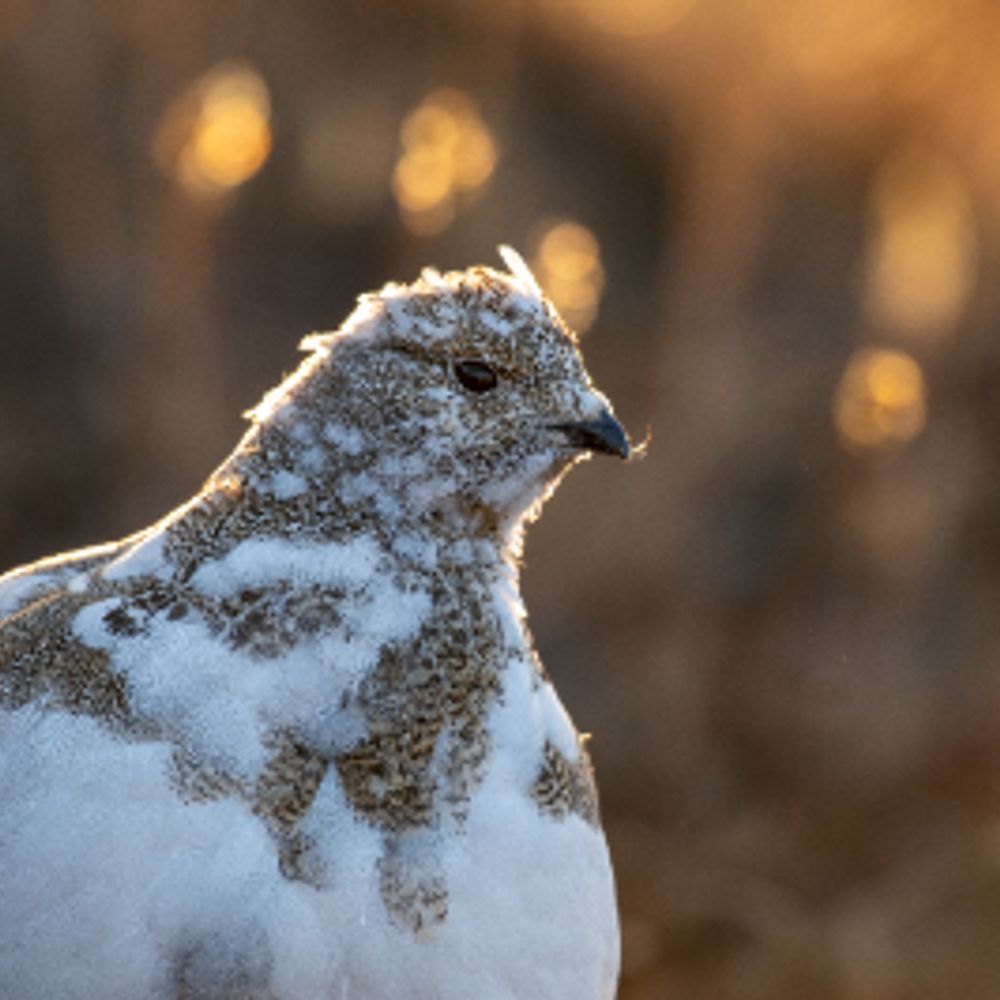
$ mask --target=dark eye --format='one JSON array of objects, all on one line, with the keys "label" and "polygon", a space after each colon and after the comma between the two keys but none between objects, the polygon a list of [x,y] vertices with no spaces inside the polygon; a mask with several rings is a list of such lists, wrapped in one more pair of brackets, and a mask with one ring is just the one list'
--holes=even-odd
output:
[{"label": "dark eye", "polygon": [[456,361],[454,365],[455,374],[462,386],[472,392],[481,393],[491,390],[496,387],[498,379],[495,370],[489,365],[482,361],[469,359]]}]

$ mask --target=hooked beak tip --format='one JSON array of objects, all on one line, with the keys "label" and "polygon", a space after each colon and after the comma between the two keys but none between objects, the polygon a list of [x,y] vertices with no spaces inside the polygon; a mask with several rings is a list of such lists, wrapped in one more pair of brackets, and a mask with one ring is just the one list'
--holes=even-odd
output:
[{"label": "hooked beak tip", "polygon": [[627,435],[620,423],[608,410],[603,410],[599,417],[593,420],[559,424],[554,427],[566,434],[570,444],[574,447],[600,453],[615,455],[626,460],[630,456],[631,450]]}]

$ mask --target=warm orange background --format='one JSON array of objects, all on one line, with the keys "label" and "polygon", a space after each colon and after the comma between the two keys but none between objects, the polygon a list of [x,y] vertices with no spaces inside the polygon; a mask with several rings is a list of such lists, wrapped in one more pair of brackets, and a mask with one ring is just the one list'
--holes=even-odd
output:
[{"label": "warm orange background", "polygon": [[541,653],[580,726],[590,731],[619,878],[625,941],[623,1000],[997,1000],[1000,986],[1000,8],[991,0],[371,0],[105,0],[5,0],[0,22],[0,564],[131,532],[191,494],[240,434],[239,414],[293,364],[300,335],[339,324],[357,292],[437,266],[496,261],[495,244],[517,245],[580,329],[592,371],[636,436],[653,429],[648,459],[632,466],[596,460],[572,475],[528,538],[526,592]]}]

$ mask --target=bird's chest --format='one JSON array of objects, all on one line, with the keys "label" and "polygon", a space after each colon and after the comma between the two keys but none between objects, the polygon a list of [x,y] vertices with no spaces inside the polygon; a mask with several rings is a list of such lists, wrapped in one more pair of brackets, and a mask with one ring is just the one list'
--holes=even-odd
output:
[{"label": "bird's chest", "polygon": [[[283,865],[276,833],[237,795],[184,800],[166,780],[172,750],[164,744],[123,744],[84,719],[25,715],[6,723],[4,746],[8,795],[0,827],[7,862],[0,874],[5,913],[0,917],[0,993],[5,995],[126,998],[162,996],[265,996],[296,1000],[320,997],[467,998],[605,996],[595,988],[615,961],[614,903],[606,847],[598,829],[574,814],[556,818],[509,777],[522,766],[499,752],[467,803],[462,821],[396,830],[381,829],[351,807],[335,768],[328,766],[296,828],[300,870]],[[56,751],[69,741],[76,751],[69,760]],[[57,943],[63,960],[45,961]]]},{"label": "bird's chest", "polygon": [[[317,870],[324,872],[324,884],[315,901],[338,941],[349,942],[343,973],[364,997],[611,997],[617,966],[617,926],[612,879],[605,840],[598,824],[596,798],[589,762],[569,719],[527,648],[511,648],[485,699],[445,717],[423,767],[410,772],[400,765],[388,774],[381,767],[363,799],[346,779],[343,761],[329,772],[301,829],[316,845]],[[358,766],[357,750],[350,750],[351,767]]]},{"label": "bird's chest", "polygon": [[374,822],[370,813],[357,809],[338,768],[330,768],[299,831],[304,841],[312,844],[309,871],[322,873],[309,897],[311,924],[323,938],[335,942],[339,982],[351,984],[349,996],[422,998],[611,997],[617,969],[617,920],[607,847],[597,821],[593,784],[586,756],[558,749],[576,736],[549,687],[526,680],[504,684],[484,719],[485,749],[475,756],[474,778],[455,781],[446,745],[431,760],[442,762],[440,770],[431,769],[432,805],[426,822],[407,825]]}]

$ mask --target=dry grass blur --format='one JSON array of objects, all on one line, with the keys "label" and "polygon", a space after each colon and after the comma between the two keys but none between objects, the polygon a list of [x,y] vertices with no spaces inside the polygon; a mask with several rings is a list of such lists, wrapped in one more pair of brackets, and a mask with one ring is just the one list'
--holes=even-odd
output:
[{"label": "dry grass blur", "polygon": [[519,246],[582,329],[591,369],[637,437],[653,428],[648,459],[630,467],[593,462],[570,478],[529,538],[526,589],[542,654],[594,749],[620,885],[625,944],[622,1000],[994,1000],[1000,996],[1000,514],[1000,9],[990,0],[421,0],[353,3],[9,0],[0,14],[0,318],[0,564],[132,531],[190,494],[239,434],[239,414],[290,364],[300,334],[338,324],[359,291],[437,266],[493,261],[498,242]]}]

